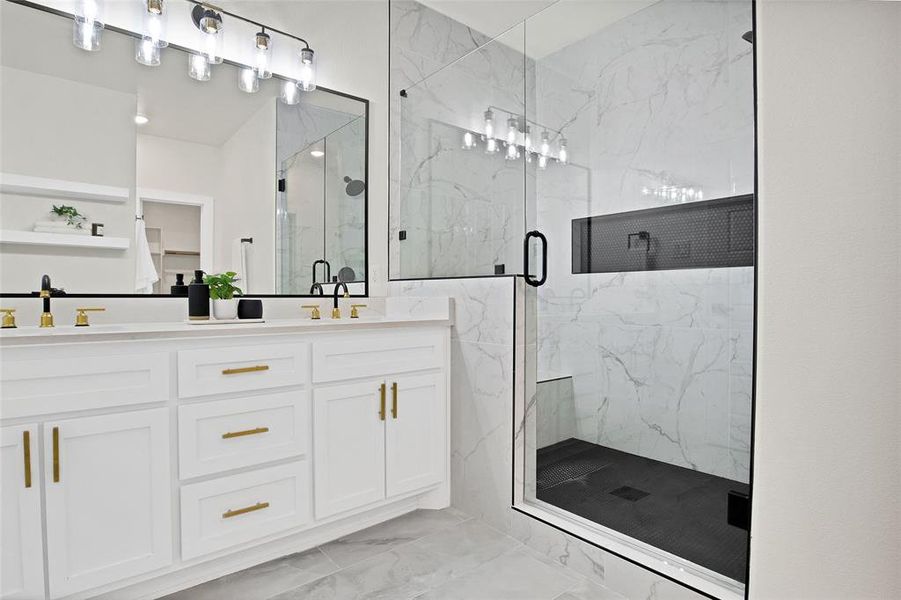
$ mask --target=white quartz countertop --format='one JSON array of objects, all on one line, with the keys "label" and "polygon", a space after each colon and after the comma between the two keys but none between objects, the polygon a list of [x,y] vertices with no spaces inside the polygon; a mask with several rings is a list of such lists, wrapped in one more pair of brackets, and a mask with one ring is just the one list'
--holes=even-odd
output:
[{"label": "white quartz countertop", "polygon": [[[221,336],[281,334],[327,331],[350,331],[358,329],[375,329],[420,326],[451,326],[452,320],[449,301],[445,297],[436,303],[430,298],[428,303],[408,302],[386,303],[384,314],[371,313],[356,319],[349,318],[346,310],[342,319],[331,319],[325,310],[321,319],[315,320],[308,317],[294,318],[267,318],[264,322],[236,323],[215,323],[193,324],[183,321],[120,323],[93,323],[86,327],[76,327],[70,324],[48,328],[42,328],[32,325],[0,330],[0,345],[7,346],[47,343],[176,338],[197,338]],[[94,321],[100,320],[92,315]]]}]

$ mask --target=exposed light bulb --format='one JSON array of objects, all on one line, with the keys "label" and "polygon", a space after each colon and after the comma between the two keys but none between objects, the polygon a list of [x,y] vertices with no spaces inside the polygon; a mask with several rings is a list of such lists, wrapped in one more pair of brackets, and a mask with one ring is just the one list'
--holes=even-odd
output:
[{"label": "exposed light bulb", "polygon": [[271,38],[264,30],[259,32],[255,36],[255,63],[254,67],[257,77],[261,79],[266,79],[271,78],[272,74],[270,67],[270,53]]},{"label": "exposed light bulb", "polygon": [[79,4],[73,23],[73,44],[80,49],[88,51],[98,51],[101,46],[101,41],[102,31],[104,26],[101,20],[101,8],[99,4],[96,0],[82,0]]},{"label": "exposed light bulb", "polygon": [[558,156],[558,161],[563,165],[567,164],[568,160],[567,141],[565,137],[561,137],[559,141]]},{"label": "exposed light bulb", "polygon": [[508,145],[516,145],[518,136],[518,122],[516,118],[510,117],[507,121],[507,128],[506,141]]},{"label": "exposed light bulb", "polygon": [[143,16],[143,36],[151,39],[153,44],[159,48],[165,48],[168,44],[165,33],[167,17],[164,4],[164,0],[141,0],[146,9]]},{"label": "exposed light bulb", "polygon": [[486,144],[485,151],[490,154],[494,153],[498,151],[498,141],[494,138],[490,137],[486,139]]},{"label": "exposed light bulb", "polygon": [[540,153],[543,157],[547,157],[550,152],[549,135],[547,130],[542,132],[540,148]]},{"label": "exposed light bulb", "polygon": [[189,75],[191,78],[200,81],[208,81],[211,77],[211,66],[206,56],[202,54],[188,54]]},{"label": "exposed light bulb", "polygon": [[494,138],[494,123],[493,119],[494,117],[492,109],[487,109],[484,114],[484,134],[486,138],[490,139]]},{"label": "exposed light bulb", "polygon": [[255,70],[251,67],[242,67],[239,73],[238,82],[238,86],[241,91],[248,93],[256,93],[259,89],[259,81],[256,75]]},{"label": "exposed light bulb", "polygon": [[468,131],[463,134],[463,148],[467,150],[472,149],[475,145],[475,136],[470,132]]},{"label": "exposed light bulb", "polygon": [[297,82],[292,80],[287,80],[282,83],[280,98],[283,103],[287,105],[296,105],[300,100],[300,93]]},{"label": "exposed light bulb", "polygon": [[313,50],[307,47],[300,50],[300,60],[301,64],[300,73],[298,79],[298,84],[301,90],[306,91],[312,91],[316,89],[315,55]]},{"label": "exposed light bulb", "polygon": [[136,51],[135,56],[136,61],[147,66],[158,66],[160,63],[160,56],[161,52],[159,47],[155,45],[152,39],[147,37],[135,40]]}]

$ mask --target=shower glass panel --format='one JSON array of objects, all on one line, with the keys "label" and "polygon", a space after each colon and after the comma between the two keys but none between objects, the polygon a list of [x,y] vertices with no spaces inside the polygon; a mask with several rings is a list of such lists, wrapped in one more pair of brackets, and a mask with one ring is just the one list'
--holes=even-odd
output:
[{"label": "shower glass panel", "polygon": [[524,26],[521,24],[402,91],[399,144],[399,201],[395,203],[397,231],[393,232],[398,249],[400,279],[495,275],[521,272],[526,163],[522,128],[525,100]]},{"label": "shower glass panel", "polygon": [[[526,417],[519,465],[522,503],[637,550],[739,595],[745,582],[749,486],[754,278],[754,106],[752,45],[741,36],[752,29],[751,1],[663,1],[583,4],[558,2],[526,22],[527,120],[541,124],[534,175],[525,179],[526,228],[545,235],[548,266],[544,285],[526,287]],[[574,22],[571,10],[596,10],[565,36],[560,36],[560,22]],[[541,241],[530,247],[532,281],[541,279]]]}]

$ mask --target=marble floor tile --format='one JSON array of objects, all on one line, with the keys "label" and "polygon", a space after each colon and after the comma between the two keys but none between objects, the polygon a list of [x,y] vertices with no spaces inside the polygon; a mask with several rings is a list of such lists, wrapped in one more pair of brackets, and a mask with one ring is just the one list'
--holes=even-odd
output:
[{"label": "marble floor tile", "polygon": [[242,571],[219,578],[167,596],[160,600],[233,600],[264,599],[299,586],[338,570],[338,566],[317,548],[308,551],[283,557]]},{"label": "marble floor tile", "polygon": [[584,581],[554,599],[555,600],[627,600],[625,597],[610,590],[604,587],[588,581]]},{"label": "marble floor tile", "polygon": [[405,544],[460,523],[466,517],[453,509],[438,510],[417,510],[402,516],[349,535],[329,543],[321,547],[322,551],[340,567],[346,567],[401,545]]},{"label": "marble floor tile", "polygon": [[417,600],[552,600],[579,584],[581,579],[561,567],[553,566],[539,559],[530,551],[520,548],[486,563],[475,570],[453,579],[417,597]]},{"label": "marble floor tile", "polygon": [[489,526],[480,520],[471,519],[451,528],[434,534],[412,543],[414,547],[430,554],[435,555],[447,564],[453,565],[455,571],[460,572],[474,569],[522,545],[519,541]]}]

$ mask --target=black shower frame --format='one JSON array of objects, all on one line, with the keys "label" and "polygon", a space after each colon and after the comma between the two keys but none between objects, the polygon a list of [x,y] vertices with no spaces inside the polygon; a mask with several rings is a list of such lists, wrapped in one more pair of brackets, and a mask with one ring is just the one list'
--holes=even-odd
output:
[{"label": "black shower frame", "polygon": [[[370,103],[368,99],[322,86],[317,85],[315,89],[341,97],[360,102],[364,105],[363,116],[366,120],[364,147],[364,180],[367,184],[364,190],[364,271],[366,275],[363,294],[350,294],[350,297],[369,298],[370,282],[369,238],[369,178],[370,120]],[[58,298],[180,298],[169,294],[117,294],[68,293]],[[2,0],[4,1],[34,9],[72,20],[73,14],[27,0]],[[320,297],[315,294],[248,294],[247,298],[301,298]],[[106,24],[103,28],[136,39],[141,39],[141,34]],[[37,296],[37,292],[16,293],[0,292],[0,298],[33,298]],[[169,42],[168,47],[190,54],[192,49]],[[238,62],[223,59],[222,63],[237,67],[248,66]],[[253,23],[247,19],[231,13],[223,13],[241,20]],[[288,78],[273,72],[273,79],[290,80]],[[291,34],[284,34],[293,39],[299,39]],[[281,32],[266,26],[270,31]],[[273,235],[277,225],[273,224]]]}]

